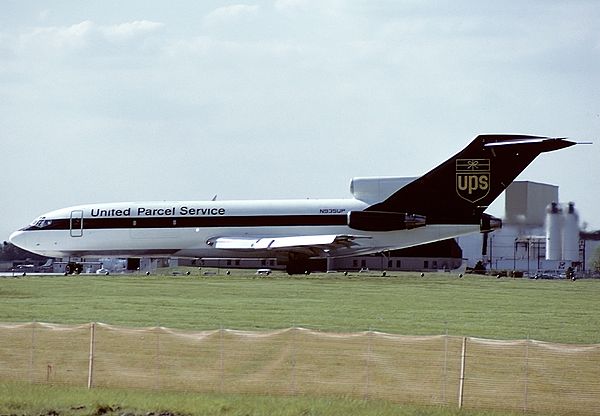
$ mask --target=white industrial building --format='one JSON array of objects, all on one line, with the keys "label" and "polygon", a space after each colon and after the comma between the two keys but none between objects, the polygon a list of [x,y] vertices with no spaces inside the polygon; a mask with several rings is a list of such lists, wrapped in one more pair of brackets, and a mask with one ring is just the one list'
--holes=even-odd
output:
[{"label": "white industrial building", "polygon": [[474,267],[480,260],[488,270],[507,271],[521,271],[530,275],[547,273],[555,275],[563,273],[570,267],[581,272],[591,271],[592,267],[589,261],[598,245],[593,234],[580,233],[578,214],[573,203],[559,203],[558,186],[526,181],[512,182],[505,192],[505,215],[502,228],[489,234],[486,253],[482,253],[484,235],[469,235],[458,239],[468,266]]}]

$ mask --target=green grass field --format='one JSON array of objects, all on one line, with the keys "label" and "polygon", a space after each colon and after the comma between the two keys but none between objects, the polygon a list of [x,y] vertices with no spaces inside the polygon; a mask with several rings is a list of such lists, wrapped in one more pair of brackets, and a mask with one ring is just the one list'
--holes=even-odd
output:
[{"label": "green grass field", "polygon": [[[283,274],[257,278],[248,272],[205,276],[191,268],[192,276],[97,276],[0,278],[0,322],[13,323],[33,321],[72,324],[99,322],[131,327],[165,327],[194,330],[225,328],[259,330],[299,326],[331,332],[351,332],[369,330],[411,335],[443,334],[501,339],[533,339],[565,343],[600,343],[600,314],[596,313],[600,292],[600,280],[543,281],[475,276],[461,278],[452,274],[428,274],[424,277],[412,273],[396,273],[384,278],[376,274],[321,274],[291,278]],[[165,410],[181,414],[257,415],[262,414],[319,415],[357,414],[398,415],[507,415],[511,413],[479,411],[460,412],[456,409],[407,406],[376,400],[365,401],[343,397],[283,397],[178,393],[96,389],[90,391],[71,387],[0,383],[0,414],[51,414],[98,415],[105,411],[112,414],[159,412]]]},{"label": "green grass field", "polygon": [[502,339],[530,339],[567,343],[600,343],[600,315],[597,311],[600,298],[600,280],[550,281],[470,276],[460,279],[454,274],[428,274],[422,278],[416,274],[404,273],[384,278],[374,275],[315,274],[308,277],[290,278],[282,274],[258,278],[248,273],[228,276],[122,276],[32,277],[0,279],[0,322],[24,322],[79,323],[96,322],[135,327],[161,326],[183,329],[273,329],[299,326],[326,331],[361,331],[369,329],[399,334],[416,335],[444,334]]},{"label": "green grass field", "polygon": [[307,397],[273,397],[269,396],[201,394],[162,392],[149,393],[144,391],[98,389],[90,390],[50,386],[5,384],[0,384],[0,414],[15,415],[46,415],[50,416],[69,415],[79,416],[90,415],[132,415],[158,416],[162,413],[173,415],[230,416],[280,415],[285,416],[315,416],[319,415],[342,416],[352,415],[377,416],[516,416],[517,413],[494,411],[473,411],[434,407],[401,405],[384,401],[369,401],[340,397],[315,398]]}]

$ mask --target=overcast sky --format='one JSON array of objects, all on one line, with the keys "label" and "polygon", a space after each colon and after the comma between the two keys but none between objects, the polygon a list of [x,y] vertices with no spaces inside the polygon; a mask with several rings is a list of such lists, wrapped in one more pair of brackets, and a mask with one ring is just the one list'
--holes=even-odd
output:
[{"label": "overcast sky", "polygon": [[[330,0],[200,1],[0,1],[0,5],[0,190],[0,241],[45,211],[82,203],[141,200],[247,199],[349,197],[349,180],[354,176],[419,176],[458,151],[480,133],[525,133],[596,142],[591,146],[578,146],[541,156],[518,178],[559,185],[561,201],[574,200],[590,230],[600,228],[600,1],[340,1]],[[503,214],[503,205],[493,207],[492,213]]]}]

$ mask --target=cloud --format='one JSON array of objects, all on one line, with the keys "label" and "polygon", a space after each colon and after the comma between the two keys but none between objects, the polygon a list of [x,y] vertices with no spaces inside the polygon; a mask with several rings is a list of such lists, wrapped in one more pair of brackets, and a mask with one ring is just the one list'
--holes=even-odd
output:
[{"label": "cloud", "polygon": [[93,22],[87,20],[70,26],[54,27],[39,27],[28,33],[21,35],[20,40],[20,44],[26,48],[39,46],[60,49],[71,48],[80,48],[86,46],[93,31],[95,26]]},{"label": "cloud", "polygon": [[309,2],[306,0],[276,0],[274,4],[275,9],[282,12],[290,12],[296,10],[306,10],[309,6]]},{"label": "cloud", "polygon": [[50,11],[48,9],[44,9],[38,13],[38,20],[42,22],[47,20],[50,15]]},{"label": "cloud", "polygon": [[128,22],[110,26],[99,27],[99,30],[103,33],[106,38],[114,41],[127,40],[136,37],[145,35],[160,30],[164,25],[163,23],[144,20],[140,20],[138,21]]},{"label": "cloud", "polygon": [[233,5],[221,7],[214,10],[204,17],[204,23],[209,26],[218,26],[224,24],[234,23],[247,18],[256,16],[259,11],[259,5],[254,5],[237,4]]},{"label": "cloud", "polygon": [[164,25],[163,23],[144,20],[139,20],[112,25],[99,25],[90,20],[86,20],[69,26],[57,26],[37,27],[29,32],[20,35],[18,41],[19,48],[23,50],[44,51],[50,49],[64,52],[86,48],[94,43],[103,43],[118,44],[149,35],[161,29]]}]

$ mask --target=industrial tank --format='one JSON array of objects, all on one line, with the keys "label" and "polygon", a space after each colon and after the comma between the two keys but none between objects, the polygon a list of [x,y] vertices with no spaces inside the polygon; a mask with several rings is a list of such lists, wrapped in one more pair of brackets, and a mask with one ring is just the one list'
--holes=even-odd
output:
[{"label": "industrial tank", "polygon": [[579,261],[579,217],[573,202],[570,202],[563,212],[563,221],[562,244],[562,260],[569,261]]},{"label": "industrial tank", "polygon": [[562,260],[562,230],[563,220],[562,209],[557,202],[553,202],[547,206],[546,211],[546,260]]}]

